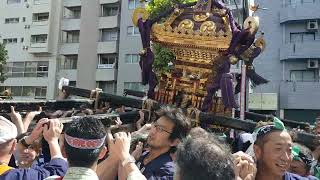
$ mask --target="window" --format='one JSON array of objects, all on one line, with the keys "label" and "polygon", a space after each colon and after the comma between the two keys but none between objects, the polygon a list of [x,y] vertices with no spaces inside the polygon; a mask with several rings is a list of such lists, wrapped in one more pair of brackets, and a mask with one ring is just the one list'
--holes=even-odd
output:
[{"label": "window", "polygon": [[318,78],[316,71],[314,70],[291,70],[290,73],[290,77],[291,81],[304,82],[311,82],[318,81],[319,76]]},{"label": "window", "polygon": [[66,55],[65,57],[61,59],[60,65],[60,69],[77,69],[77,64],[78,56],[76,55]]},{"label": "window", "polygon": [[7,4],[13,4],[20,3],[22,1],[20,0],[7,0]]},{"label": "window", "polygon": [[65,41],[63,42],[68,43],[79,43],[79,41],[80,31],[78,30],[74,31],[68,31],[64,33]]},{"label": "window", "polygon": [[304,42],[313,41],[315,40],[315,32],[301,32],[297,33],[290,33],[290,43],[300,43]]},{"label": "window", "polygon": [[5,24],[8,24],[19,23],[19,18],[5,18]]},{"label": "window", "polygon": [[20,42],[23,43],[24,42],[24,38],[21,38]]},{"label": "window", "polygon": [[82,18],[81,17],[81,7],[79,6],[80,7],[75,7],[69,8],[71,11],[71,18],[78,19]]},{"label": "window", "polygon": [[3,39],[3,44],[16,44],[17,42],[17,38],[6,38],[8,39]]},{"label": "window", "polygon": [[21,87],[23,88],[22,92],[22,96],[28,97],[31,96],[31,97],[35,96],[35,87],[29,86],[23,86],[25,87]]},{"label": "window", "polygon": [[10,90],[14,96],[21,97],[19,96],[27,97],[31,97],[45,99],[46,97],[46,87],[42,87],[26,86],[9,86],[5,87],[3,86],[2,85],[1,90]]},{"label": "window", "polygon": [[143,91],[145,90],[145,86],[144,86],[139,82],[124,82],[124,87],[125,89],[129,89],[139,91]]},{"label": "window", "polygon": [[116,63],[117,59],[117,55],[115,54],[99,54],[98,70],[99,69],[110,69],[114,68],[114,64]]},{"label": "window", "polygon": [[96,87],[102,89],[103,91],[104,92],[112,94],[115,94],[116,90],[116,83],[112,81],[97,81],[96,83]]},{"label": "window", "polygon": [[33,14],[33,22],[46,21],[48,21],[49,17],[49,13],[48,12],[46,13],[37,13]]},{"label": "window", "polygon": [[137,7],[141,6],[140,1],[141,0],[128,0],[129,2],[129,9],[133,10],[134,9]]},{"label": "window", "polygon": [[66,7],[64,10],[64,18],[71,19],[80,19],[81,17],[81,6],[77,6],[73,7]]},{"label": "window", "polygon": [[37,71],[37,62],[26,62],[25,65],[24,73],[24,77],[36,77]]},{"label": "window", "polygon": [[100,32],[101,36],[100,40],[101,42],[112,41],[116,41],[118,38],[118,31],[115,29],[101,29]]},{"label": "window", "polygon": [[45,98],[46,96],[47,91],[47,87],[35,87],[35,98]]},{"label": "window", "polygon": [[22,22],[25,22],[26,21],[26,17],[23,17],[22,20]]},{"label": "window", "polygon": [[49,3],[48,0],[34,0],[34,4],[36,5],[43,4],[48,4]]},{"label": "window", "polygon": [[110,5],[104,4],[102,5],[101,6],[101,16],[103,17],[110,16],[114,16],[118,15],[118,5]]},{"label": "window", "polygon": [[13,65],[12,68],[12,77],[23,77],[24,73],[24,62],[15,62],[11,65]]},{"label": "window", "polygon": [[49,35],[45,34],[41,34],[37,35],[31,35],[31,43],[46,43],[47,41],[47,36]]},{"label": "window", "polygon": [[132,36],[139,35],[140,34],[139,29],[138,27],[128,26],[127,31],[128,36]]},{"label": "window", "polygon": [[131,64],[135,64],[139,62],[139,55],[135,54],[127,54],[125,58],[125,63]]},{"label": "window", "polygon": [[22,96],[22,87],[20,86],[13,86],[10,88],[13,96]]},{"label": "window", "polygon": [[42,62],[8,62],[6,66],[6,72],[8,77],[48,77],[48,67],[49,63],[48,61],[44,61]]},{"label": "window", "polygon": [[48,70],[49,62],[47,61],[43,61],[45,62],[38,62],[37,67],[37,77],[48,77]]},{"label": "window", "polygon": [[69,81],[69,86],[74,87],[76,87],[76,81]]}]

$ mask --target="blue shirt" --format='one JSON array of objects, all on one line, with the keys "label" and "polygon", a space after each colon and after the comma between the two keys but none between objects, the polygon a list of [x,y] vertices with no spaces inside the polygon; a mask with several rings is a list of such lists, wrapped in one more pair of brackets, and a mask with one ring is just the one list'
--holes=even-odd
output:
[{"label": "blue shirt", "polygon": [[317,180],[319,179],[313,176],[303,177],[296,174],[291,173],[287,172],[286,172],[284,176],[284,180]]},{"label": "blue shirt", "polygon": [[169,152],[163,154],[159,156],[145,165],[143,162],[143,161],[147,156],[150,153],[148,152],[144,152],[137,162],[138,163],[136,163],[142,174],[149,180],[173,180],[174,172],[174,163],[171,157]]},{"label": "blue shirt", "polygon": [[22,169],[24,168],[18,169],[13,169],[6,172],[2,175],[0,176],[0,180],[41,180],[45,179],[45,178],[53,175],[64,176],[67,171],[68,165],[67,161],[63,159],[57,158],[52,160],[47,164],[42,167],[37,166],[27,169]]}]

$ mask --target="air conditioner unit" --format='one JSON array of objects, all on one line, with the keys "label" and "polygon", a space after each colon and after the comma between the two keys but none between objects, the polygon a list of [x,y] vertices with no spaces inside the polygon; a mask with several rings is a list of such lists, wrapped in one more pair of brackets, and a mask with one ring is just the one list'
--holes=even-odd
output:
[{"label": "air conditioner unit", "polygon": [[307,30],[318,30],[318,24],[317,20],[311,20],[307,22]]},{"label": "air conditioner unit", "polygon": [[319,68],[319,60],[315,59],[314,61],[314,59],[310,59],[309,61],[308,59],[308,68],[311,69]]}]

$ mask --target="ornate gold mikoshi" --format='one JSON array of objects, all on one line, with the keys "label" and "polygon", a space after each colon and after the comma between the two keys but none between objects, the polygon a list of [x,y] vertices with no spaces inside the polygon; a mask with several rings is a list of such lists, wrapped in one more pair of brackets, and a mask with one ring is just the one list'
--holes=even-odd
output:
[{"label": "ornate gold mikoshi", "polygon": [[139,25],[138,24],[138,21],[140,17],[144,20],[142,21],[146,21],[149,17],[149,14],[145,8],[144,8],[139,7],[135,9],[133,13],[132,21],[135,26]]},{"label": "ornate gold mikoshi", "polygon": [[249,27],[250,31],[255,32],[257,32],[259,28],[259,17],[255,16],[249,16],[251,17],[247,17],[244,23],[244,29],[248,29]]},{"label": "ornate gold mikoshi", "polygon": [[202,22],[207,20],[209,18],[210,14],[211,13],[207,13],[203,14],[194,14],[193,17],[194,21],[198,22]]},{"label": "ornate gold mikoshi", "polygon": [[216,27],[215,23],[211,21],[205,21],[200,27],[200,32],[202,33],[206,33],[210,34],[215,33]]},{"label": "ornate gold mikoshi", "polygon": [[258,47],[262,49],[263,52],[266,46],[266,43],[263,37],[259,37],[254,43],[256,47]]},{"label": "ornate gold mikoshi", "polygon": [[178,26],[178,30],[185,30],[183,31],[189,30],[193,30],[194,24],[190,19],[186,19],[182,21],[181,21]]}]

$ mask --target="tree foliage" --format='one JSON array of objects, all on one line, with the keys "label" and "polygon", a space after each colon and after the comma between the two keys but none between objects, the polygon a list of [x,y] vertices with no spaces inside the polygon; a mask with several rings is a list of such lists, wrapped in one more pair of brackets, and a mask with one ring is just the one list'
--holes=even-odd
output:
[{"label": "tree foliage", "polygon": [[0,82],[3,83],[7,78],[7,76],[5,74],[5,67],[8,57],[8,52],[5,48],[5,45],[1,43],[0,44]]},{"label": "tree foliage", "polygon": [[159,44],[153,44],[153,51],[155,56],[154,59],[153,67],[156,72],[161,73],[168,72],[169,70],[169,68],[168,63],[173,62],[174,58],[175,60],[175,55],[167,48],[163,47]]},{"label": "tree foliage", "polygon": [[151,0],[146,6],[147,11],[151,14],[150,15],[151,19],[155,17],[163,12],[164,12],[172,7],[176,4],[179,3],[183,4],[188,3],[195,2],[198,0]]},{"label": "tree foliage", "polygon": [[[163,47],[159,44],[154,44],[153,46],[153,50],[155,57],[153,66],[156,71],[161,73],[170,71],[169,70],[168,63],[174,61],[175,57],[175,55],[167,48]],[[180,3],[189,3],[197,1],[198,0],[151,0],[146,6],[147,11],[150,13],[150,17],[151,19],[164,12],[174,6],[175,4]]]}]

